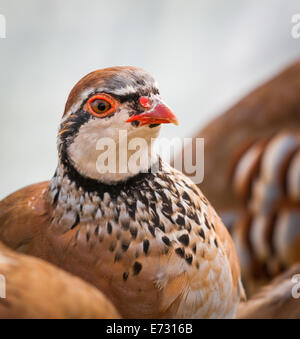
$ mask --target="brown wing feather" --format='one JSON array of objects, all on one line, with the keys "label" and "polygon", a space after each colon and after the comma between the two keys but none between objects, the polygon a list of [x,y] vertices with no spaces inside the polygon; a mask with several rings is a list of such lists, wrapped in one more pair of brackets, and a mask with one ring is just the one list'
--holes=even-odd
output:
[{"label": "brown wing feather", "polygon": [[0,318],[107,318],[119,318],[119,315],[114,307],[102,293],[92,286],[82,280],[63,271],[39,259],[11,251],[7,247],[0,243],[0,273],[5,280],[5,286],[2,278],[2,287],[6,289],[5,298],[0,298]]},{"label": "brown wing feather", "polygon": [[296,282],[300,279],[293,280],[293,277],[300,274],[300,265],[298,264],[290,269],[273,280],[270,284],[263,288],[246,303],[240,303],[237,314],[237,318],[248,319],[257,319],[262,318],[283,319],[281,318],[291,319],[295,318],[299,319],[300,315],[300,299],[292,297],[292,290],[297,287]]},{"label": "brown wing feather", "polygon": [[40,224],[49,222],[49,211],[46,206],[44,197],[47,191],[50,182],[42,182],[24,188],[12,194],[0,202],[0,239],[11,248],[19,251],[30,252],[28,247],[33,246],[34,242],[38,242],[41,236]]}]

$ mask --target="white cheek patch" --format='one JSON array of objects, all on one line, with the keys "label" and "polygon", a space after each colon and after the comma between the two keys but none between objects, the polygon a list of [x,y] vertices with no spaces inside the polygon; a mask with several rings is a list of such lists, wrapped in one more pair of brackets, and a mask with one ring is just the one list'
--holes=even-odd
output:
[{"label": "white cheek patch", "polygon": [[[140,171],[149,168],[137,168],[136,172],[132,173],[118,173],[119,165],[119,154],[124,154],[123,149],[123,145],[119,146],[119,141],[120,133],[127,133],[127,140],[128,144],[133,138],[141,138],[145,139],[149,147],[147,148],[151,164],[157,159],[156,156],[151,153],[151,138],[157,138],[160,128],[152,129],[147,126],[143,127],[134,127],[129,123],[125,122],[129,117],[127,109],[122,109],[114,115],[108,118],[102,119],[92,119],[80,127],[77,135],[74,140],[68,148],[68,154],[74,165],[80,174],[90,178],[98,180],[102,182],[110,183],[124,180]],[[104,141],[104,144],[107,144],[104,138],[109,138],[109,142],[111,142],[115,145],[116,153],[114,160],[116,164],[117,172],[115,173],[100,173],[97,169],[97,161],[102,152],[106,150],[99,148],[99,141]],[[126,155],[128,156],[127,161],[130,156],[130,152]]]},{"label": "white cheek patch", "polygon": [[121,110],[113,116],[103,119],[99,118],[89,120],[87,123],[80,127],[78,133],[73,142],[69,147],[68,150],[69,155],[75,166],[80,173],[91,178],[98,179],[99,174],[96,168],[96,164],[99,153],[97,150],[97,145],[98,141],[105,138],[110,138],[117,142],[120,129],[124,129],[127,127],[131,128],[131,125],[125,122],[129,118],[127,110]]}]

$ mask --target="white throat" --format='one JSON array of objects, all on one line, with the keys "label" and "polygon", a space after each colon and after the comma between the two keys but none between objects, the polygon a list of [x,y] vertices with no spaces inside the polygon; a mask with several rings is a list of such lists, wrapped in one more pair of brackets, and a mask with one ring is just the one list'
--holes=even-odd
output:
[{"label": "white throat", "polygon": [[117,129],[102,129],[103,133],[99,137],[99,129],[96,124],[91,123],[83,126],[68,149],[68,153],[75,167],[80,174],[107,184],[114,184],[123,181],[125,181],[141,172],[147,172],[150,167],[157,163],[158,156],[155,150],[155,141],[159,133],[160,127],[149,128],[148,126],[138,128],[134,127],[125,130]]}]

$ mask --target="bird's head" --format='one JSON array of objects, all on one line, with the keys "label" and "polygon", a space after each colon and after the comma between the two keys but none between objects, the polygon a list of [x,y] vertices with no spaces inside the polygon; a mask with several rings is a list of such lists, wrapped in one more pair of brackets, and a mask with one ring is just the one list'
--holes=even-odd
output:
[{"label": "bird's head", "polygon": [[[144,163],[136,166],[136,170],[124,169],[124,163],[120,164],[120,159],[128,161],[133,154],[140,139],[146,140],[147,150],[143,149],[142,153],[148,152],[149,158],[153,157],[151,149],[151,143],[158,135],[161,124],[168,123],[178,124],[176,117],[161,99],[157,86],[152,76],[140,68],[130,67],[113,67],[95,71],[87,75],[78,82],[72,90],[67,101],[59,132],[58,144],[60,158],[66,166],[72,166],[82,176],[108,183],[114,183],[124,180],[140,171],[148,169]],[[116,166],[112,165],[116,173],[109,172],[105,173],[106,169],[101,167],[101,160],[115,150]],[[109,163],[115,159],[105,159]]]}]

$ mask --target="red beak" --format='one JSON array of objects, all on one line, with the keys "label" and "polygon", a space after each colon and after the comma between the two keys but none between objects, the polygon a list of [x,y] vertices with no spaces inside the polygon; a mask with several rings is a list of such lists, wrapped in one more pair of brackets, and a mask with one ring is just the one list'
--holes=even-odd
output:
[{"label": "red beak", "polygon": [[171,123],[175,123],[173,124],[178,125],[178,121],[176,117],[169,107],[162,103],[159,103],[155,105],[153,109],[149,110],[137,115],[134,115],[125,122],[129,122],[138,121],[140,122],[140,126],[154,124]]}]

